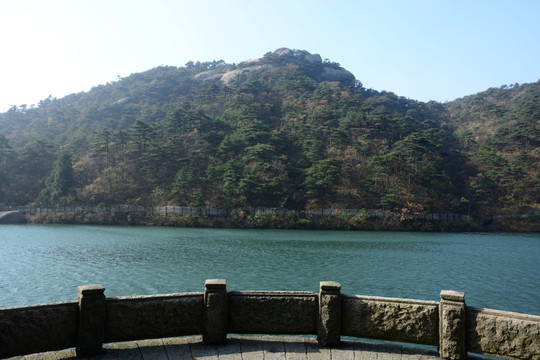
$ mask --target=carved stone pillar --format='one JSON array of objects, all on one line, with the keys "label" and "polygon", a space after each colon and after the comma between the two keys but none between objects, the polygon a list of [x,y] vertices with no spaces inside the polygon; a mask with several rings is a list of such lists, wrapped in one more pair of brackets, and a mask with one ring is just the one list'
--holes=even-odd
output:
[{"label": "carved stone pillar", "polygon": [[203,341],[208,344],[218,344],[226,342],[227,334],[228,298],[226,287],[226,280],[222,279],[210,279],[205,281],[204,304],[205,308],[204,313]]},{"label": "carved stone pillar", "polygon": [[333,346],[340,346],[341,324],[341,286],[338,282],[326,281],[320,281],[319,302],[318,333],[317,339],[320,345],[332,347]]},{"label": "carved stone pillar", "polygon": [[465,296],[463,292],[447,290],[442,290],[440,296],[441,300],[439,306],[439,354],[442,359],[455,360],[465,360],[467,357],[466,334],[466,315]]},{"label": "carved stone pillar", "polygon": [[101,352],[104,339],[105,324],[106,318],[106,299],[104,294],[105,288],[100,285],[86,285],[78,287],[79,320],[78,329],[78,333],[76,351],[77,356],[88,356],[95,355]]}]

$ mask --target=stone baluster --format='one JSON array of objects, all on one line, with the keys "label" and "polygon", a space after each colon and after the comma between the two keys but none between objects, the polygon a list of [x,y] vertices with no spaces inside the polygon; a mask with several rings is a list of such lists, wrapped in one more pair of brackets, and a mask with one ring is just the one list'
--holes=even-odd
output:
[{"label": "stone baluster", "polygon": [[205,281],[204,304],[205,309],[204,314],[203,341],[208,344],[217,344],[224,343],[227,337],[228,305],[228,297],[226,289],[226,280],[222,279],[210,279]]},{"label": "stone baluster", "polygon": [[101,352],[104,339],[105,324],[106,318],[106,299],[104,294],[105,288],[100,285],[86,285],[78,287],[78,296],[79,314],[78,331],[76,351],[77,356],[88,356],[95,355]]},{"label": "stone baluster", "polygon": [[317,334],[318,343],[322,346],[326,346],[331,347],[340,345],[341,325],[341,286],[338,282],[326,281],[320,281],[320,289],[318,298],[319,302],[319,312]]},{"label": "stone baluster", "polygon": [[455,360],[463,360],[467,358],[466,334],[466,315],[465,296],[463,292],[447,290],[442,290],[440,294],[441,300],[439,304],[439,354],[442,359]]}]

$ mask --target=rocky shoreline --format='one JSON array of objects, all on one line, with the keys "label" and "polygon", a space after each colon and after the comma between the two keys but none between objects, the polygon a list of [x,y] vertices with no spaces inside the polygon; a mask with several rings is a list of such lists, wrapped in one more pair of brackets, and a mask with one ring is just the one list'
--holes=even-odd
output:
[{"label": "rocky shoreline", "polygon": [[258,229],[289,229],[312,230],[357,230],[380,231],[454,232],[540,232],[540,222],[535,218],[516,218],[493,220],[478,219],[447,221],[402,219],[398,217],[385,219],[365,218],[358,216],[295,216],[263,215],[259,214],[227,217],[215,217],[184,215],[172,215],[166,216],[155,214],[150,215],[101,212],[103,213],[83,212],[65,212],[61,213],[42,213],[30,216],[28,222],[36,224],[67,224],[90,225],[124,225],[217,228]]}]

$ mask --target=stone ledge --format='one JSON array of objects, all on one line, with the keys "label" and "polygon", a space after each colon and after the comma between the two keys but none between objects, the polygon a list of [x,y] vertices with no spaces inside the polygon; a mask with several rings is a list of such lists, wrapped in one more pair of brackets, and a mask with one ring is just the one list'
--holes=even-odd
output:
[{"label": "stone ledge", "polygon": [[459,302],[464,302],[465,298],[465,294],[462,292],[450,290],[442,290],[440,294],[441,299],[443,300]]}]

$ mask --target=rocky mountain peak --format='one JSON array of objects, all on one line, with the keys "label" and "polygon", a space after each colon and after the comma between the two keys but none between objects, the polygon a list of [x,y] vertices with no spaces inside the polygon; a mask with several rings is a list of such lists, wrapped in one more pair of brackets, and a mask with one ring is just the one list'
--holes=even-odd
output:
[{"label": "rocky mountain peak", "polygon": [[221,68],[209,70],[195,75],[194,77],[200,79],[207,81],[220,81],[228,85],[234,81],[246,79],[251,74],[269,70],[283,66],[287,62],[282,60],[284,58],[294,59],[294,61],[304,63],[317,70],[309,75],[321,81],[339,82],[343,86],[352,86],[355,82],[355,78],[353,74],[336,64],[328,63],[324,62],[319,54],[312,54],[306,51],[293,50],[283,47],[275,50],[270,56],[246,61],[233,68],[225,69]]}]

